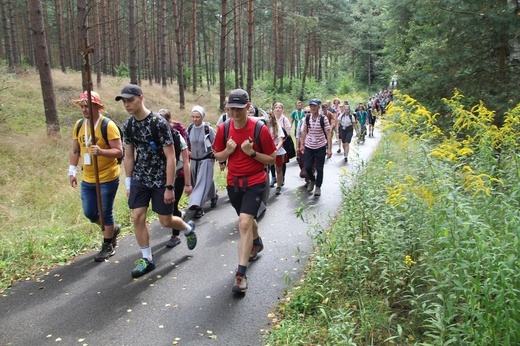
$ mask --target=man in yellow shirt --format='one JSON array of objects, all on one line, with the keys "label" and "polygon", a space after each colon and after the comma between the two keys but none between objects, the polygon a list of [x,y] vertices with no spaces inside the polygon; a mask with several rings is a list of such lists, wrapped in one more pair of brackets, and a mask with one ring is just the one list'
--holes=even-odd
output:
[{"label": "man in yellow shirt", "polygon": [[[123,154],[122,144],[118,127],[114,122],[105,118],[101,113],[105,111],[105,107],[101,102],[99,94],[91,91],[91,99],[93,115],[95,144],[91,133],[91,127],[89,123],[88,93],[84,92],[78,99],[71,102],[81,107],[83,118],[77,121],[73,130],[72,148],[69,157],[69,176],[71,187],[76,188],[78,184],[76,175],[78,163],[82,159],[82,168],[81,197],[84,214],[91,222],[100,224],[100,216],[98,208],[96,190],[96,179],[93,162],[94,156],[97,157],[101,199],[104,219],[103,242],[101,249],[95,257],[95,262],[102,262],[115,254],[115,248],[117,244],[117,236],[121,228],[115,224],[113,213],[114,202],[119,183],[120,166],[117,161]],[[102,124],[106,124],[107,141],[102,134]]]}]

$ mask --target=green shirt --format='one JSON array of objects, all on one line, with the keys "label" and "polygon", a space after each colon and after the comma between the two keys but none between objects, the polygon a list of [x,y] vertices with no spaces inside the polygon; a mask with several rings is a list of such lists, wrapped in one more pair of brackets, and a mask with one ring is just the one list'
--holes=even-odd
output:
[{"label": "green shirt", "polygon": [[299,121],[305,117],[304,111],[303,109],[299,111],[297,110],[293,110],[290,116],[293,120],[295,124],[294,129],[295,127],[295,131],[298,127],[298,125]]}]

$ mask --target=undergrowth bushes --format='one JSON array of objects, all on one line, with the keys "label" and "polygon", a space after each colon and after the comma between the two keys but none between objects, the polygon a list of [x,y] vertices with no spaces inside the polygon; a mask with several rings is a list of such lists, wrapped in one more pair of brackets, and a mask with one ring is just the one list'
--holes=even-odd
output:
[{"label": "undergrowth bushes", "polygon": [[471,107],[461,104],[462,96],[456,92],[453,98],[444,101],[451,110],[452,129],[440,129],[437,120],[438,114],[433,115],[409,96],[397,95],[384,122],[385,135],[373,159],[352,176],[344,175],[344,203],[334,225],[330,230],[319,230],[314,237],[317,250],[303,279],[287,296],[286,301],[280,305],[280,319],[265,341],[270,345],[367,345],[371,344],[466,345],[511,345],[520,343],[520,287],[519,256],[520,193],[518,145],[520,106],[506,114],[504,126],[499,129],[492,124],[493,113],[481,104]]}]

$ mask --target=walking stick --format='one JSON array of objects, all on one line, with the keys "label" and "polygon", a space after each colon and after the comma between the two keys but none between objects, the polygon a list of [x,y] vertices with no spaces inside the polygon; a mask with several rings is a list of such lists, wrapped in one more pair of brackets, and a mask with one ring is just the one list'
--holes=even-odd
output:
[{"label": "walking stick", "polygon": [[[92,47],[88,47],[87,39],[88,38],[84,37],[83,42],[83,46],[79,51],[85,60],[84,65],[85,78],[87,94],[88,97],[89,119],[90,130],[92,138],[92,144],[96,144],[95,129],[95,125],[93,119],[93,113],[91,95],[92,84],[91,77],[90,67],[89,62],[89,54],[93,53],[94,51]],[[99,173],[97,157],[96,155],[92,155],[92,159],[94,168],[95,176],[96,190],[98,210],[100,218],[100,224],[102,233],[104,230],[104,219],[100,189]]]}]

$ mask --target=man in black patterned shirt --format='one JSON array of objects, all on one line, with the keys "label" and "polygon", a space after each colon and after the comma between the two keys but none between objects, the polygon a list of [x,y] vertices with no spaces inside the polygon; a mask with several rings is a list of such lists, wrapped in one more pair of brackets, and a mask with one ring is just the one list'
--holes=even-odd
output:
[{"label": "man in black patterned shirt", "polygon": [[[132,211],[135,235],[143,257],[136,261],[132,274],[135,279],[155,269],[155,265],[150,245],[150,237],[149,228],[146,222],[147,210],[151,199],[152,205],[152,210],[158,214],[159,221],[163,227],[184,230],[188,247],[191,251],[196,245],[197,241],[193,220],[186,223],[180,218],[172,215],[174,198],[174,184],[176,161],[173,139],[168,122],[160,115],[152,112],[145,107],[143,93],[139,86],[131,84],[124,87],[120,95],[115,98],[116,102],[122,99],[125,109],[131,116],[124,124],[124,137],[126,148],[126,156],[124,161],[126,176],[125,180],[129,207]],[[158,133],[155,139],[154,132]],[[155,127],[156,131],[151,130]]]}]

